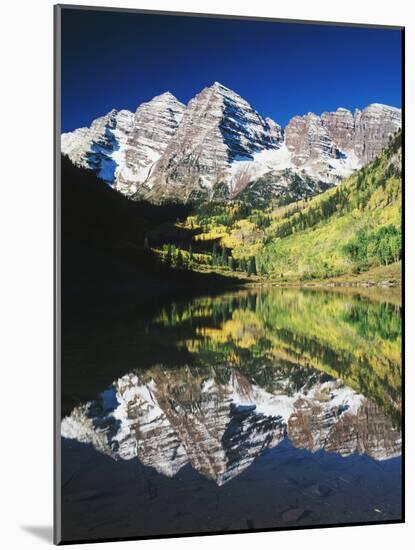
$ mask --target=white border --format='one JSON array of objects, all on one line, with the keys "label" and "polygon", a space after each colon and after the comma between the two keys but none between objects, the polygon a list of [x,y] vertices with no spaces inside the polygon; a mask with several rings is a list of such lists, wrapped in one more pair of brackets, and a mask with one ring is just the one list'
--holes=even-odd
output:
[{"label": "white border", "polygon": [[[53,163],[52,108],[53,104],[52,59],[52,29],[53,13],[51,0],[22,0],[2,6],[0,45],[2,60],[1,116],[2,164],[0,205],[1,243],[1,295],[2,331],[1,358],[3,395],[1,489],[3,506],[1,539],[6,549],[27,548],[46,544],[44,539],[33,534],[29,527],[52,527],[52,393],[53,276],[52,264],[53,254],[52,189]],[[410,281],[415,281],[413,244],[415,198],[414,161],[410,152],[414,150],[414,103],[408,99],[406,109],[407,130],[406,135],[406,205],[407,335],[406,372],[407,404],[407,525],[360,527],[195,538],[116,543],[112,547],[126,548],[139,543],[141,548],[210,548],[212,544],[219,549],[232,547],[249,548],[253,545],[306,546],[308,550],[332,548],[339,550],[370,545],[379,550],[393,547],[408,548],[410,539],[415,539],[414,459],[412,397],[415,386],[414,338],[413,334],[415,295]],[[414,53],[415,20],[411,12],[411,4],[404,0],[368,2],[349,0],[345,3],[320,0],[282,2],[231,0],[147,0],[134,1],[118,0],[95,2],[78,0],[77,4],[256,16],[379,24],[405,25],[407,46],[406,63],[407,98],[414,98]]]}]

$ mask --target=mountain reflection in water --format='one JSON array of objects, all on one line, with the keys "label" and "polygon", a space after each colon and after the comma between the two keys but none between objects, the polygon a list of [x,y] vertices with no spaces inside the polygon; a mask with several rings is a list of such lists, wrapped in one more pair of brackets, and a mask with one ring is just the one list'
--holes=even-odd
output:
[{"label": "mountain reflection in water", "polygon": [[324,450],[346,456],[355,453],[365,453],[378,461],[400,455],[400,433],[379,407],[339,381],[329,380],[326,375],[317,374],[309,369],[303,373],[304,385],[296,391],[288,373],[275,368],[274,377],[269,383],[281,389],[271,391],[256,385],[235,369],[215,368],[208,369],[183,367],[173,371],[157,367],[140,376],[130,373],[120,379],[96,401],[77,408],[62,423],[62,436],[86,443],[91,443],[99,450],[119,460],[137,458],[144,464],[167,476],[173,476],[188,462],[200,473],[222,485],[246,469],[264,449],[276,447],[286,435],[295,446],[313,451]]},{"label": "mountain reflection in water", "polygon": [[[294,449],[307,451],[320,462],[324,453],[342,457],[365,455],[379,465],[390,463],[401,454],[401,311],[398,293],[393,291],[369,290],[364,294],[348,291],[332,292],[291,289],[262,289],[245,291],[170,304],[146,322],[145,329],[136,333],[136,366],[118,378],[94,399],[77,406],[62,420],[61,431],[63,438],[92,446],[100,455],[110,457],[118,464],[137,461],[144,468],[151,468],[166,479],[175,479],[188,467],[223,489],[256,462],[268,449],[285,449],[287,442]],[[377,468],[373,482],[377,488],[382,480],[382,469]],[[175,532],[179,524],[165,525],[166,532]],[[354,491],[362,503],[365,498],[357,485]],[[388,487],[390,503],[395,503],[399,495],[392,495]]]}]

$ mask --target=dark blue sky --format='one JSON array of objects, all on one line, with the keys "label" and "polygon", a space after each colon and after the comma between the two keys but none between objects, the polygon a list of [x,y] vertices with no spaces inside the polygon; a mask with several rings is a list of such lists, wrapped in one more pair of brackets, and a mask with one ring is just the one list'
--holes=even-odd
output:
[{"label": "dark blue sky", "polygon": [[262,116],[269,116],[284,126],[292,116],[312,111],[318,113],[342,106],[352,110],[376,102],[401,107],[401,30],[279,23],[266,21],[224,20],[208,18],[62,9],[62,130],[67,131],[90,124],[92,120],[114,108],[135,110],[140,103],[168,90],[185,103],[203,88],[216,80],[233,89],[248,101]]}]

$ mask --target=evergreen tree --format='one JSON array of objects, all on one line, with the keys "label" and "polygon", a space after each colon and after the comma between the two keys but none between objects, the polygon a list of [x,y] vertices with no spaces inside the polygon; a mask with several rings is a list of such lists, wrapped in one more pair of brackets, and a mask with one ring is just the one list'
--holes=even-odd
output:
[{"label": "evergreen tree", "polygon": [[167,252],[165,258],[165,263],[170,266],[172,263],[172,248],[170,244],[168,244],[167,248]]},{"label": "evergreen tree", "polygon": [[184,263],[183,260],[183,256],[181,250],[179,249],[177,254],[176,257],[175,262],[175,266],[180,269],[183,268]]},{"label": "evergreen tree", "polygon": [[261,262],[258,269],[261,276],[265,276],[267,275],[267,271],[266,266],[264,262]]},{"label": "evergreen tree", "polygon": [[255,275],[257,274],[256,263],[255,257],[252,256],[249,260],[248,269],[248,275]]},{"label": "evergreen tree", "polygon": [[212,251],[212,265],[217,265],[217,247],[216,240],[213,244]]},{"label": "evergreen tree", "polygon": [[226,248],[222,248],[221,261],[221,265],[223,266],[227,266],[228,264],[228,252]]}]

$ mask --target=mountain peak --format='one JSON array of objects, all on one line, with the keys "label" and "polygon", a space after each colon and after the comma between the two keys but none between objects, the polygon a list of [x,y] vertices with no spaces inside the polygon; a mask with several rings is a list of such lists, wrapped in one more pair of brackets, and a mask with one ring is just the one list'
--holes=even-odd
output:
[{"label": "mountain peak", "polygon": [[221,88],[230,89],[228,88],[218,81],[214,81],[212,85],[212,87],[217,87]]},{"label": "mountain peak", "polygon": [[151,104],[163,104],[172,103],[179,104],[185,106],[169,91],[167,91],[159,95],[153,97],[148,103]]},{"label": "mountain peak", "polygon": [[245,99],[216,80],[211,86],[206,87],[191,100],[187,106],[177,132],[160,159],[151,170],[144,194],[150,189],[150,194],[158,200],[166,200],[177,194],[189,201],[192,193],[199,197],[209,195],[218,180],[229,181],[231,165],[234,161],[253,160],[254,154],[264,150],[279,148],[283,138],[280,127],[275,123],[271,123],[262,118]]},{"label": "mountain peak", "polygon": [[159,98],[159,99],[162,98],[176,100],[177,102],[177,98],[169,91],[167,91],[159,95],[155,96],[156,97],[152,99]]},{"label": "mountain peak", "polygon": [[[96,171],[100,177],[127,195],[135,195],[140,189],[144,196],[157,200],[180,197],[184,201],[194,197],[210,197],[218,180],[227,184],[232,193],[241,187],[240,180],[249,179],[271,166],[275,173],[288,169],[300,173],[306,172],[310,178],[330,184],[336,183],[356,168],[372,160],[382,149],[401,124],[401,111],[395,107],[374,103],[353,113],[342,107],[333,112],[324,112],[320,115],[311,112],[291,118],[284,131],[271,118],[264,118],[239,94],[216,80],[200,92],[185,106],[169,91],[165,91],[139,106],[135,112],[113,110],[93,121],[90,127],[76,130],[62,136],[62,150],[74,163]],[[258,165],[255,158],[264,152]]]},{"label": "mountain peak", "polygon": [[370,103],[372,104],[367,105],[364,110],[381,110],[381,111],[385,110],[397,112],[401,113],[401,109],[395,107],[380,103]]},{"label": "mountain peak", "polygon": [[221,83],[217,81],[215,81],[212,85],[207,88],[208,89],[221,92],[222,93],[228,94],[239,95],[231,89]]}]

